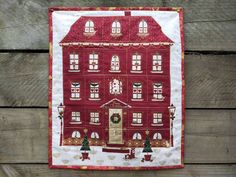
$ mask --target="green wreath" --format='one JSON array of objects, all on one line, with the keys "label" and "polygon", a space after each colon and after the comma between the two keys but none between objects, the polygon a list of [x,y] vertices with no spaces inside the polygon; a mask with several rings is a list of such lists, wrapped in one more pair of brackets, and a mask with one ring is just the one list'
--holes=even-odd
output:
[{"label": "green wreath", "polygon": [[120,122],[121,120],[121,115],[120,117],[119,113],[113,113],[113,114],[110,119],[111,119],[112,123],[115,123],[116,124]]}]

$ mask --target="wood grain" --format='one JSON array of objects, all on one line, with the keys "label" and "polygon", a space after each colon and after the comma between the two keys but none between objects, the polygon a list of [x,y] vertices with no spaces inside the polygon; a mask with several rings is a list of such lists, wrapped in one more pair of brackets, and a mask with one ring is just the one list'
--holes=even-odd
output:
[{"label": "wood grain", "polygon": [[228,0],[224,1],[218,0],[212,0],[208,1],[200,0],[199,1],[179,0],[174,1],[172,0],[134,0],[130,1],[124,0],[115,0],[111,1],[103,0],[86,0],[82,1],[72,0],[57,0],[53,1],[41,0],[42,1],[34,0],[29,1],[25,0],[14,0],[8,1],[0,0],[0,32],[1,36],[0,41],[0,49],[33,49],[37,50],[40,49],[48,50],[48,25],[47,8],[53,6],[93,6],[97,7],[102,6],[161,6],[180,6],[184,8],[185,32],[186,50],[229,51],[236,51],[236,13],[235,9],[236,5],[236,1]]},{"label": "wood grain", "polygon": [[[186,110],[185,156],[185,163],[236,163],[236,131],[235,127],[236,121],[236,110]],[[0,163],[47,163],[47,154],[48,146],[47,142],[48,138],[47,109],[24,109],[0,108],[0,142],[2,142],[0,148]]]},{"label": "wood grain", "polygon": [[236,165],[186,165],[184,169],[165,170],[157,171],[84,171],[74,170],[48,169],[47,165],[41,164],[42,165],[26,164],[28,165],[22,164],[17,165],[0,165],[0,171],[1,177],[36,177],[34,176],[41,177],[80,177],[118,177],[116,176],[125,177],[141,177],[145,176],[152,177],[217,177],[235,177],[236,173]]},{"label": "wood grain", "polygon": [[[188,54],[185,58],[186,98],[186,108],[236,108],[236,55],[194,55]],[[0,99],[0,106],[17,107],[47,107],[48,70],[48,54],[40,53],[0,53],[0,92],[1,90]]]}]

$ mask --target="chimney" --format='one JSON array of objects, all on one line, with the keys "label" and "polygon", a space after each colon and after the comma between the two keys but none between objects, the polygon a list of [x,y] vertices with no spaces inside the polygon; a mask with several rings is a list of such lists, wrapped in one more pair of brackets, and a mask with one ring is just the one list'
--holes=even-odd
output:
[{"label": "chimney", "polygon": [[125,11],[125,16],[131,16],[131,12],[129,11]]}]

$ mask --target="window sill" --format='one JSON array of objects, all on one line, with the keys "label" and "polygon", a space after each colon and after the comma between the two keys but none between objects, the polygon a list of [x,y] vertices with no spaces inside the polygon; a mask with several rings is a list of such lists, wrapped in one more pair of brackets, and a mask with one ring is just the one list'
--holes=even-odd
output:
[{"label": "window sill", "polygon": [[161,102],[159,101],[164,101],[164,97],[161,99],[152,99],[152,101]]},{"label": "window sill", "polygon": [[132,123],[130,124],[133,126],[143,126],[143,124],[139,124],[137,123],[138,124]]},{"label": "window sill", "polygon": [[89,100],[94,101],[98,101],[102,99],[98,98],[89,98]]},{"label": "window sill", "polygon": [[78,122],[75,121],[71,122],[69,123],[71,124],[82,124],[82,122]]},{"label": "window sill", "polygon": [[80,98],[70,98],[70,100],[74,101],[78,100],[77,101],[82,99]]},{"label": "window sill", "polygon": [[80,72],[80,70],[68,70],[68,72]]},{"label": "window sill", "polygon": [[84,36],[88,36],[89,37],[95,35],[96,31],[92,32],[85,32],[84,33],[83,32]]},{"label": "window sill", "polygon": [[86,70],[89,72],[100,72],[100,70]]},{"label": "window sill", "polygon": [[89,122],[89,124],[94,125],[101,125],[101,123]]},{"label": "window sill", "polygon": [[149,35],[149,33],[138,33],[137,35],[140,37],[145,37]]},{"label": "window sill", "polygon": [[109,72],[114,73],[120,73],[122,71],[120,70],[109,70]]},{"label": "window sill", "polygon": [[134,73],[143,73],[143,71],[140,71],[132,70],[129,72]]},{"label": "window sill", "polygon": [[123,35],[120,33],[111,33],[110,35],[113,37],[119,37]]},{"label": "window sill", "polygon": [[163,123],[159,124],[161,123],[154,123],[156,124],[152,123],[151,126],[163,126]]},{"label": "window sill", "polygon": [[151,73],[163,73],[163,71],[151,71]]},{"label": "window sill", "polygon": [[131,101],[143,101],[143,99],[131,99]]}]

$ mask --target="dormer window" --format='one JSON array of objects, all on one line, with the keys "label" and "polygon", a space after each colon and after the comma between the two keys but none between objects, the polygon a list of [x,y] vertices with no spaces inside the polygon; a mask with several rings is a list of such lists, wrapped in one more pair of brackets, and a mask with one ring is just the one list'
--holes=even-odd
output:
[{"label": "dormer window", "polygon": [[140,21],[139,26],[139,30],[138,35],[142,37],[144,37],[148,35],[148,26],[146,21],[145,20],[141,20],[143,21]]},{"label": "dormer window", "polygon": [[95,34],[94,25],[93,21],[90,20],[86,22],[85,25],[84,35],[86,35],[90,36]]},{"label": "dormer window", "polygon": [[115,20],[112,24],[112,28],[111,33],[112,36],[120,36],[121,34],[121,26],[120,22],[116,21]]}]

